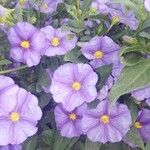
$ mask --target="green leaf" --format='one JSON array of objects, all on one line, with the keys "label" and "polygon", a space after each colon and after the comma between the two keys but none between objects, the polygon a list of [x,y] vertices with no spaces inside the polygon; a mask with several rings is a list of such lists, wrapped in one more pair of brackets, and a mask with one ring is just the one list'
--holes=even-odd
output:
[{"label": "green leaf", "polygon": [[81,5],[81,10],[88,10],[89,12],[89,7],[91,6],[92,0],[84,0]]},{"label": "green leaf", "polygon": [[50,129],[48,130],[43,131],[42,135],[42,139],[44,142],[45,143],[48,145],[50,145],[52,148],[54,141],[54,134],[55,134],[54,130]]},{"label": "green leaf", "polygon": [[41,95],[39,99],[39,106],[42,108],[46,106],[50,101],[51,97],[52,98],[50,94],[45,94],[45,93]]},{"label": "green leaf", "polygon": [[126,65],[127,66],[133,66],[139,63],[143,60],[143,55],[139,52],[130,52],[128,53],[124,53],[126,54],[122,55],[121,59],[122,63]]},{"label": "green leaf", "polygon": [[69,61],[75,63],[79,63],[80,62],[79,59],[80,54],[81,56],[81,51],[78,49],[76,48],[72,50],[65,55],[64,59],[65,61]]},{"label": "green leaf", "polygon": [[69,150],[69,148],[73,146],[77,141],[79,138],[80,137],[74,138],[69,138],[63,137],[58,133],[56,131],[55,136],[55,138],[53,150],[66,150],[68,147],[68,150]]},{"label": "green leaf", "polygon": [[127,139],[128,140],[132,143],[136,145],[144,150],[144,143],[137,130],[133,128],[127,133],[126,137]]},{"label": "green leaf", "polygon": [[86,138],[84,150],[99,150],[101,146],[101,143],[97,142],[94,143],[92,142],[87,138]]},{"label": "green leaf", "polygon": [[40,67],[38,71],[39,71],[38,74],[38,82],[41,86],[48,87],[50,84],[49,78],[47,73],[45,69],[41,67]]},{"label": "green leaf", "polygon": [[6,59],[0,61],[0,66],[5,65],[11,64],[12,62]]},{"label": "green leaf", "polygon": [[145,150],[150,150],[150,142],[148,142],[145,147]]},{"label": "green leaf", "polygon": [[29,138],[25,143],[23,146],[23,150],[36,150],[37,141],[38,137],[36,136],[32,136],[34,137]]},{"label": "green leaf", "polygon": [[127,150],[129,148],[128,145],[127,145],[122,142],[118,142],[120,143],[111,143],[103,144],[100,149],[101,150]]},{"label": "green leaf", "polygon": [[97,88],[100,89],[101,89],[106,82],[111,73],[112,69],[112,65],[106,65],[104,66],[103,66],[99,68],[96,69],[96,72],[99,76],[99,80],[97,84]]},{"label": "green leaf", "polygon": [[150,45],[144,45],[140,43],[136,45],[135,45],[128,47],[130,46],[123,46],[121,49],[120,56],[124,56],[122,55],[133,52],[141,52],[150,53]]},{"label": "green leaf", "polygon": [[138,114],[139,111],[138,106],[134,101],[134,98],[130,97],[128,96],[130,95],[128,95],[124,97],[125,103],[128,107],[131,113],[132,122],[134,123],[136,121]]},{"label": "green leaf", "polygon": [[150,39],[150,34],[148,32],[142,31],[144,32],[140,32],[139,35],[140,36],[145,38]]},{"label": "green leaf", "polygon": [[125,67],[123,70],[123,71],[120,76],[120,77],[115,85],[114,85],[109,94],[110,101],[113,103],[117,101],[117,100],[120,96],[130,92],[136,89],[142,88],[146,86],[150,85],[150,59],[145,59],[138,64],[134,66]]}]

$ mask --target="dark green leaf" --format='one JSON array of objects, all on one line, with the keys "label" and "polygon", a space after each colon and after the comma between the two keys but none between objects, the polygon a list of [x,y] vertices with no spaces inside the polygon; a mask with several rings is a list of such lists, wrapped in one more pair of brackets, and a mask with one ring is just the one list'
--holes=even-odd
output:
[{"label": "dark green leaf", "polygon": [[48,80],[50,80],[46,71],[44,68],[40,67],[41,68],[37,71],[39,71],[38,74],[38,82],[41,86],[48,87],[50,85],[50,81]]},{"label": "dark green leaf", "polygon": [[38,137],[36,135],[32,137],[27,140],[23,146],[23,150],[36,150],[37,139]]},{"label": "dark green leaf", "polygon": [[101,146],[101,143],[97,142],[95,143],[91,142],[87,137],[86,140],[84,150],[99,150]]},{"label": "dark green leaf", "polygon": [[146,59],[144,60],[138,64],[133,66],[127,67],[124,68],[122,73],[121,73],[120,77],[117,82],[113,87],[110,92],[109,97],[111,102],[113,103],[117,101],[117,100],[120,96],[130,92],[136,89],[144,87],[150,85],[150,59]]},{"label": "dark green leaf", "polygon": [[51,146],[52,148],[54,141],[54,137],[55,131],[51,129],[43,131],[42,135],[42,139],[46,144]]},{"label": "dark green leaf", "polygon": [[81,54],[81,51],[78,49],[76,48],[72,50],[65,55],[64,59],[65,61],[69,61],[75,63],[79,63],[80,62],[79,59],[78,59]]},{"label": "dark green leaf", "polygon": [[145,38],[150,39],[150,33],[143,31],[144,32],[140,32],[139,35],[140,36]]},{"label": "dark green leaf", "polygon": [[0,61],[0,66],[5,65],[11,64],[12,62],[6,59]]},{"label": "dark green leaf", "polygon": [[63,137],[58,133],[56,131],[55,136],[55,138],[53,150],[66,150],[68,146],[68,149],[71,147],[77,142],[78,138],[69,138]]},{"label": "dark green leaf", "polygon": [[132,141],[130,142],[136,145],[144,150],[144,143],[137,130],[133,128],[127,133],[126,138],[128,139],[126,140]]},{"label": "dark green leaf", "polygon": [[39,106],[42,108],[46,106],[49,102],[51,98],[51,95],[49,94],[42,94],[39,99]]},{"label": "dark green leaf", "polygon": [[126,65],[127,66],[133,66],[139,63],[143,60],[143,55],[139,52],[130,52],[128,53],[124,53],[126,54],[122,55],[121,59],[122,63]]},{"label": "dark green leaf", "polygon": [[97,72],[99,76],[99,80],[97,84],[97,88],[100,89],[104,86],[102,85],[105,85],[106,82],[111,73],[112,69],[112,65],[105,65],[107,66],[103,66],[101,67],[96,69],[96,73]]},{"label": "dark green leaf", "polygon": [[134,123],[136,121],[137,117],[139,111],[138,106],[134,101],[134,100],[131,96],[130,98],[128,94],[127,96],[124,97],[125,105],[126,103],[131,113],[132,121]]},{"label": "dark green leaf", "polygon": [[150,150],[150,143],[149,141],[146,145],[144,150]]}]

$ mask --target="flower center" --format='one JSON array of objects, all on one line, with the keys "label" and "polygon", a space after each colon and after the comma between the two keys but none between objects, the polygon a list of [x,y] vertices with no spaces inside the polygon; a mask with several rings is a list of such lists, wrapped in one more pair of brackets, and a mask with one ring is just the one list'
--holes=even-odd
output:
[{"label": "flower center", "polygon": [[75,90],[80,90],[81,86],[80,82],[75,82],[72,84],[72,88]]},{"label": "flower center", "polygon": [[102,115],[100,118],[101,121],[105,124],[109,123],[109,116],[107,115]]},{"label": "flower center", "polygon": [[138,129],[142,128],[142,124],[141,123],[137,121],[137,122],[134,123],[134,127]]},{"label": "flower center", "polygon": [[25,48],[26,49],[30,47],[30,45],[29,41],[25,41],[27,40],[21,42],[21,47]]},{"label": "flower center", "polygon": [[98,50],[98,52],[97,50],[94,54],[94,58],[97,59],[101,59],[103,57],[104,53],[103,52]]},{"label": "flower center", "polygon": [[54,46],[58,46],[60,43],[58,38],[56,37],[54,37],[52,41],[52,45]]},{"label": "flower center", "polygon": [[115,24],[119,22],[120,22],[121,18],[122,17],[117,16],[113,16],[112,19],[112,23]]},{"label": "flower center", "polygon": [[43,9],[47,10],[48,8],[48,4],[47,3],[43,3],[42,7],[43,5]]},{"label": "flower center", "polygon": [[72,120],[76,120],[77,119],[77,115],[75,113],[71,113],[70,115],[69,113],[69,119]]},{"label": "flower center", "polygon": [[15,122],[19,121],[20,117],[19,113],[15,112],[13,112],[12,114],[11,112],[10,119],[11,121]]}]

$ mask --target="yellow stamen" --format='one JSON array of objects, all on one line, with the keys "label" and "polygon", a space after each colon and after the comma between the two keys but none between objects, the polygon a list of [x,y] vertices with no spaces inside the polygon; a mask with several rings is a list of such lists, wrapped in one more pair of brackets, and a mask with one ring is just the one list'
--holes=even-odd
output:
[{"label": "yellow stamen", "polygon": [[81,86],[80,82],[75,82],[72,84],[72,88],[75,90],[80,90]]},{"label": "yellow stamen", "polygon": [[54,46],[58,46],[60,43],[58,38],[56,37],[54,37],[51,44]]},{"label": "yellow stamen", "polygon": [[21,47],[22,47],[26,49],[30,47],[30,45],[29,41],[22,41],[21,43]]},{"label": "yellow stamen", "polygon": [[134,123],[134,127],[138,129],[142,128],[142,124],[141,123],[137,121],[137,122]]},{"label": "yellow stamen", "polygon": [[70,115],[69,113],[69,119],[72,120],[76,120],[77,119],[77,115],[75,113],[71,113]]},{"label": "yellow stamen", "polygon": [[101,59],[103,56],[105,54],[101,51],[96,51],[94,54],[94,58],[97,59]]},{"label": "yellow stamen", "polygon": [[116,24],[116,23],[120,22],[121,18],[120,16],[113,16],[112,19],[112,24]]},{"label": "yellow stamen", "polygon": [[11,121],[15,122],[19,121],[20,117],[19,113],[15,112],[13,112],[12,114],[11,112],[10,119]]},{"label": "yellow stamen", "polygon": [[102,115],[100,118],[101,121],[105,124],[109,123],[109,116],[107,115]]}]

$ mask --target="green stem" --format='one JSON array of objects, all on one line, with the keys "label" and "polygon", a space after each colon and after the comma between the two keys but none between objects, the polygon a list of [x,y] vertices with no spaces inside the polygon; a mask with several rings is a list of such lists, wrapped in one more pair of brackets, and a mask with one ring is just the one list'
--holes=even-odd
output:
[{"label": "green stem", "polygon": [[80,21],[80,11],[79,13],[80,9],[80,0],[77,0],[77,17]]},{"label": "green stem", "polygon": [[1,71],[0,70],[0,75],[12,72],[16,71],[27,68],[27,66],[25,65],[17,68]]},{"label": "green stem", "polygon": [[106,34],[111,30],[114,25],[112,23],[106,32]]},{"label": "green stem", "polygon": [[23,13],[22,9],[23,5],[23,2],[21,0],[19,1],[20,5],[19,11],[20,11],[19,17],[19,21],[23,21]]}]

